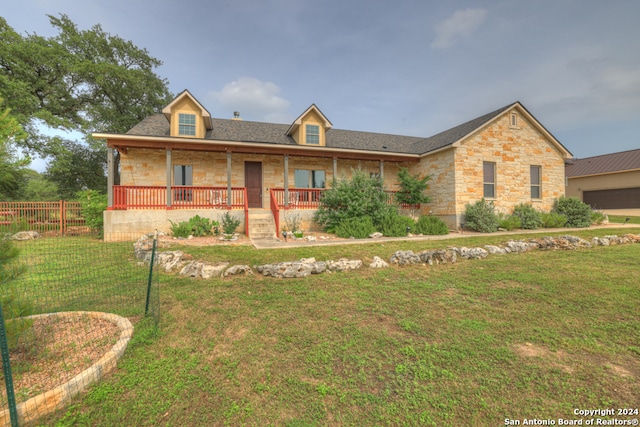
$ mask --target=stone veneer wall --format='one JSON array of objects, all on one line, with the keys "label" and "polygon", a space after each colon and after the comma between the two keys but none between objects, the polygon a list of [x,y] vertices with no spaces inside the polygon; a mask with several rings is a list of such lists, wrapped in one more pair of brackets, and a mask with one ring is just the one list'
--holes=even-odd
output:
[{"label": "stone veneer wall", "polygon": [[[457,151],[455,161],[456,178],[456,213],[459,220],[464,213],[465,205],[480,200],[483,196],[483,162],[494,162],[496,166],[496,196],[493,200],[498,212],[510,213],[515,205],[528,202],[540,211],[549,211],[555,199],[565,195],[564,159],[561,153],[548,139],[520,114],[517,128],[510,127],[509,114],[505,114],[490,125],[461,143]],[[532,199],[530,189],[530,166],[541,166],[541,199]]]}]

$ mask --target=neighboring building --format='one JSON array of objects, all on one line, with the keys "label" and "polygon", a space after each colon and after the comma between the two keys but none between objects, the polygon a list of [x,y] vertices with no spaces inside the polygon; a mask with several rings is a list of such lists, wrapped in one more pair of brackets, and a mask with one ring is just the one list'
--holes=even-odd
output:
[{"label": "neighboring building", "polygon": [[640,209],[640,149],[627,151],[597,156],[575,160],[566,167],[567,184],[567,196],[578,198],[596,209]]},{"label": "neighboring building", "polygon": [[[186,89],[158,114],[146,118],[125,134],[93,134],[107,141],[109,166],[109,206],[105,214],[105,239],[113,240],[158,229],[168,231],[170,221],[183,221],[197,214],[215,219],[228,209],[242,211],[251,236],[279,234],[281,217],[292,210],[301,215],[306,229],[314,228],[311,218],[324,191],[332,180],[350,176],[353,169],[358,168],[381,177],[391,196],[398,189],[397,172],[402,166],[408,168],[411,174],[431,175],[429,193],[432,201],[421,206],[421,212],[439,216],[455,229],[462,223],[466,204],[485,198],[494,201],[499,211],[508,212],[518,203],[530,203],[539,210],[549,210],[555,199],[565,194],[565,161],[573,156],[519,101],[433,136],[425,138],[333,129],[332,124],[316,105],[311,105],[291,125],[243,121],[236,112],[234,119],[215,119]],[[120,153],[120,185],[114,185],[113,169],[114,149]]]}]

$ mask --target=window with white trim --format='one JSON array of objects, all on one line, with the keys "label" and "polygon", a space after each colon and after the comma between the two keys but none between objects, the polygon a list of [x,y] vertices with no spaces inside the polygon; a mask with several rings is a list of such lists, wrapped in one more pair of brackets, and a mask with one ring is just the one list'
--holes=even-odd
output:
[{"label": "window with white trim", "polygon": [[530,167],[531,199],[541,199],[541,166],[536,166],[532,165]]},{"label": "window with white trim", "polygon": [[320,143],[320,132],[319,127],[320,126],[316,125],[307,124],[306,127],[306,144],[319,145]]},{"label": "window with white trim", "polygon": [[496,164],[491,162],[483,162],[483,193],[485,198],[492,199],[496,197],[495,185],[496,183]]},{"label": "window with white trim", "polygon": [[196,135],[196,118],[195,114],[189,114],[179,113],[179,126],[178,133],[179,135],[194,136]]},{"label": "window with white trim", "polygon": [[519,127],[518,126],[518,115],[514,112],[513,111],[510,115],[510,127],[515,128]]}]

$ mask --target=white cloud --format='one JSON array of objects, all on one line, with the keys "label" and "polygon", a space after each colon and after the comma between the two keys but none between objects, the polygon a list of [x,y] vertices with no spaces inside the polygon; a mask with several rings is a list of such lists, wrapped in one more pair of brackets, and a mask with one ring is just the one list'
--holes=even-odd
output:
[{"label": "white cloud", "polygon": [[450,17],[436,26],[436,31],[437,35],[435,40],[431,43],[431,47],[437,49],[442,49],[451,47],[460,39],[472,35],[477,28],[483,23],[488,12],[484,9],[465,9],[463,10],[458,10]]},{"label": "white cloud", "polygon": [[221,91],[210,94],[216,103],[216,110],[227,110],[230,118],[235,110],[240,112],[242,117],[248,120],[256,121],[277,122],[287,121],[289,116],[287,112],[290,105],[289,101],[279,96],[280,88],[275,84],[271,82],[263,82],[255,78],[249,77],[243,77],[225,85]]}]

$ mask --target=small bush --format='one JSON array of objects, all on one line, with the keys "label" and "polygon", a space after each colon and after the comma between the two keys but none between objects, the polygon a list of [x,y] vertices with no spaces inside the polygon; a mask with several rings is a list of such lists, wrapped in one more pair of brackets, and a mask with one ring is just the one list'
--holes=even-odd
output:
[{"label": "small bush", "polygon": [[591,207],[575,197],[562,197],[555,200],[552,211],[564,215],[567,219],[566,225],[569,227],[582,228],[591,226]]},{"label": "small bush", "polygon": [[382,218],[392,213],[397,213],[398,208],[388,203],[389,197],[384,189],[383,182],[380,178],[372,177],[365,171],[358,169],[352,171],[352,178],[332,181],[331,188],[325,191],[320,201],[320,205],[314,215],[314,221],[321,226],[323,230],[331,233],[336,232],[337,227],[345,221],[351,219],[357,220],[366,216],[370,217],[374,224],[379,224]]},{"label": "small bush", "polygon": [[592,211],[591,216],[591,223],[594,224],[599,225],[603,223],[604,221],[608,219],[607,215],[603,212],[597,211]]},{"label": "small bush", "polygon": [[449,228],[443,220],[436,216],[422,215],[418,220],[415,225],[414,231],[416,234],[433,235],[442,235],[449,234]]},{"label": "small bush", "polygon": [[516,215],[499,215],[499,228],[509,231],[516,229],[522,228],[522,222],[520,217]]},{"label": "small bush", "polygon": [[85,220],[85,224],[93,231],[95,231],[102,235],[104,222],[103,212],[107,209],[107,195],[94,190],[85,190],[77,193],[78,199],[81,205],[81,209],[82,215]]},{"label": "small bush", "polygon": [[204,218],[197,215],[186,221],[175,223],[170,220],[172,234],[176,237],[190,237],[188,236],[200,237],[213,234],[217,229],[219,225],[218,221],[213,221],[207,218]]},{"label": "small bush", "polygon": [[356,238],[365,238],[376,231],[371,218],[367,216],[360,218],[350,218],[343,221],[335,227],[335,232],[338,237],[347,238],[353,237]]},{"label": "small bush", "polygon": [[482,232],[493,232],[497,231],[499,224],[499,219],[495,211],[495,207],[493,202],[488,202],[483,198],[472,205],[468,204],[466,205],[465,216],[465,226],[472,230]]},{"label": "small bush", "polygon": [[301,229],[302,220],[300,214],[294,213],[284,214],[284,222],[283,231],[289,232],[302,234]]},{"label": "small bush", "polygon": [[541,213],[535,209],[531,204],[521,203],[514,208],[513,215],[519,217],[521,225],[517,228],[528,229],[535,229],[539,228],[542,224]]},{"label": "small bush", "polygon": [[414,228],[415,224],[412,218],[395,214],[390,214],[381,219],[379,226],[377,228],[384,236],[391,237],[400,237],[407,236],[410,231]]},{"label": "small bush", "polygon": [[541,217],[542,226],[545,228],[561,228],[566,226],[567,221],[567,217],[561,214],[553,212],[543,213],[542,212]]},{"label": "small bush", "polygon": [[237,217],[233,216],[227,211],[222,217],[221,223],[224,235],[230,235],[234,234],[241,221]]}]

